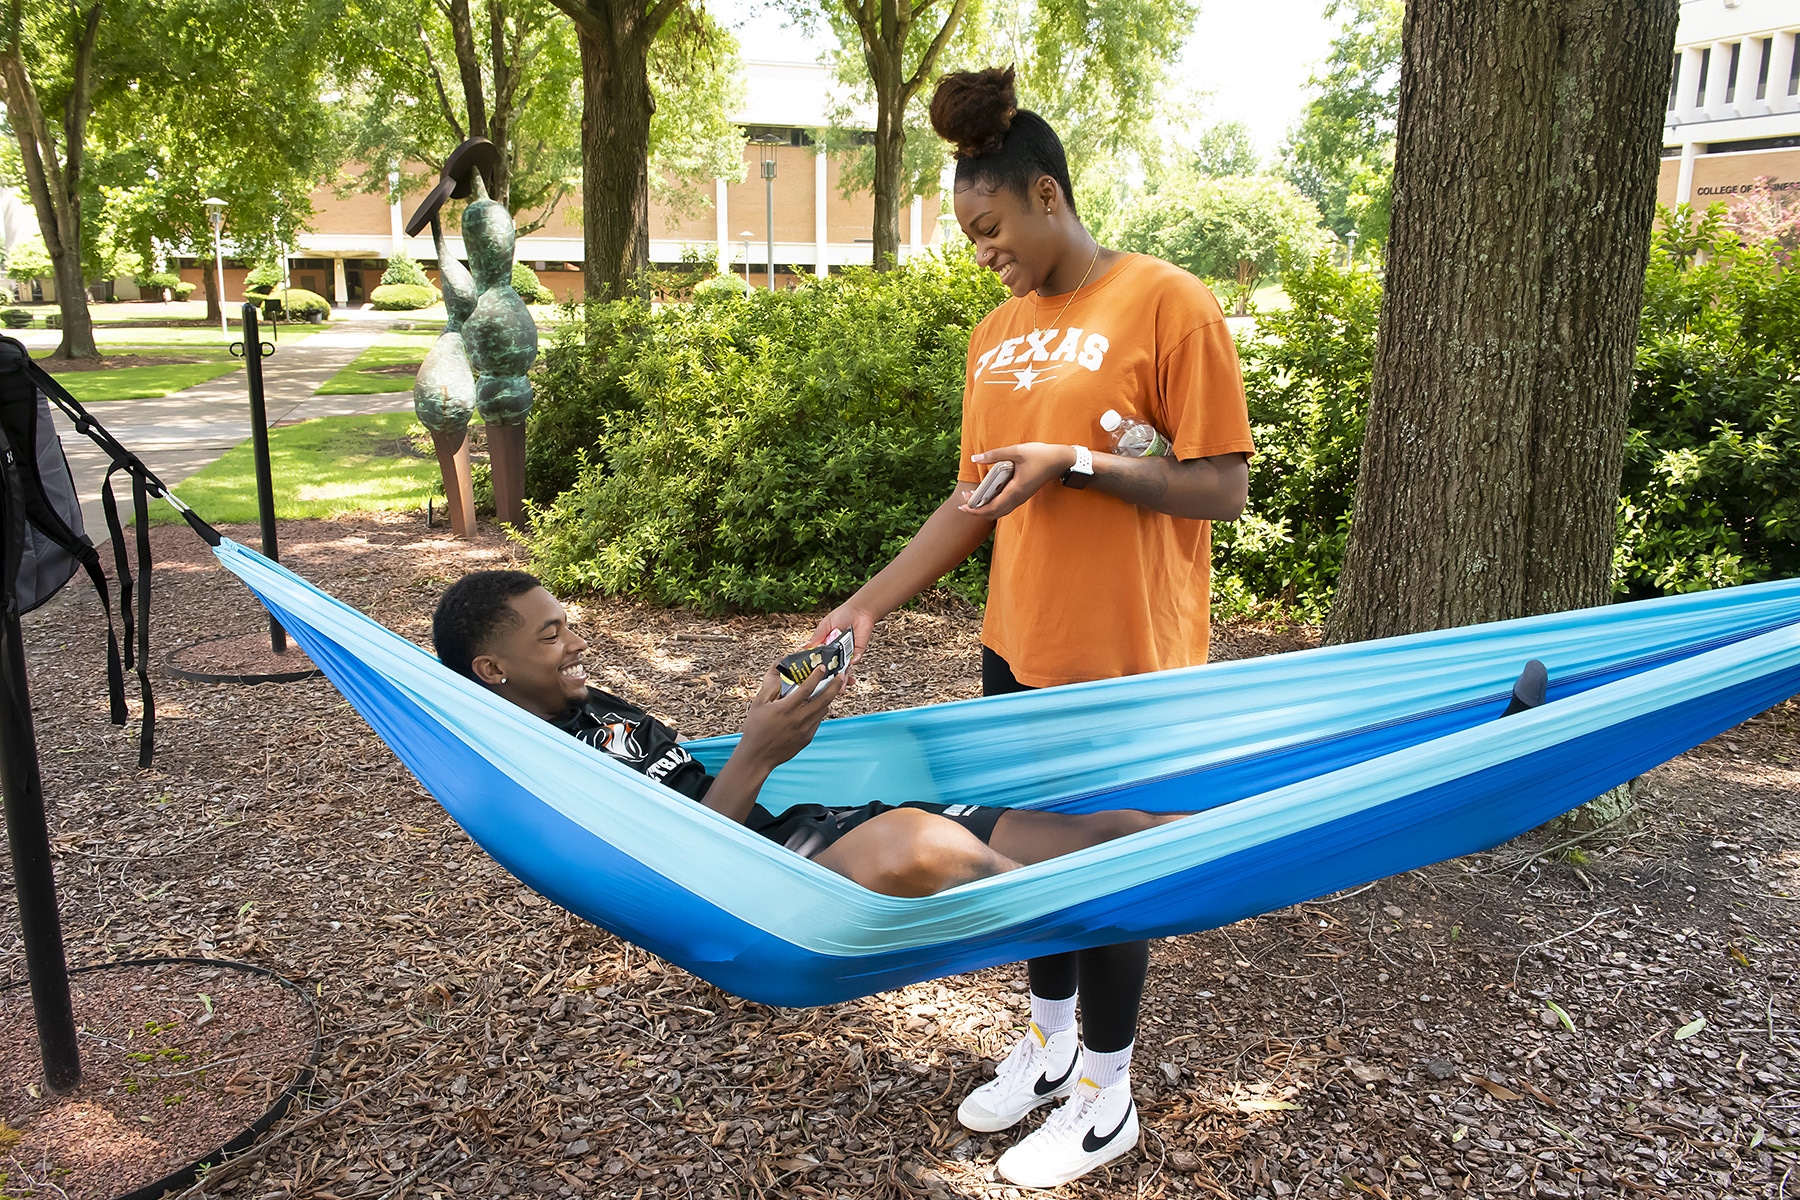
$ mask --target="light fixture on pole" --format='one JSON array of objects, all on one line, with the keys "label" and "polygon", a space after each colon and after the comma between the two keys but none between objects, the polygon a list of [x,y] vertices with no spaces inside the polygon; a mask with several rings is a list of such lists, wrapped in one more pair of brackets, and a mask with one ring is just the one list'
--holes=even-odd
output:
[{"label": "light fixture on pole", "polygon": [[1357,231],[1353,229],[1346,234],[1348,244],[1348,256],[1347,265],[1350,270],[1354,270],[1354,254],[1356,242],[1359,236]]},{"label": "light fixture on pole", "polygon": [[219,303],[222,335],[229,337],[224,307],[224,281],[222,259],[221,231],[227,202],[217,197],[210,197],[203,201],[213,233],[217,279],[217,295]]},{"label": "light fixture on pole", "polygon": [[754,235],[752,230],[744,230],[740,235],[742,242],[744,258],[744,278],[747,289],[750,285],[750,245]]},{"label": "light fixture on pole", "polygon": [[775,290],[772,203],[772,190],[776,172],[775,148],[780,140],[771,132],[755,139],[761,148],[761,175],[765,182],[768,280],[769,290]]}]

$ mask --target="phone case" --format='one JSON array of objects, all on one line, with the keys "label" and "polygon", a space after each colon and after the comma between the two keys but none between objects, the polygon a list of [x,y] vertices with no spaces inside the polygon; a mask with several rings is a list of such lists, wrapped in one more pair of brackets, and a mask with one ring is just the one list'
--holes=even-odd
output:
[{"label": "phone case", "polygon": [[990,502],[1012,476],[1015,469],[1013,462],[1004,460],[995,464],[983,478],[967,502],[969,508],[979,508]]},{"label": "phone case", "polygon": [[854,638],[851,630],[836,633],[825,643],[789,654],[779,660],[778,671],[781,677],[780,695],[785,696],[806,680],[814,671],[823,668],[828,675],[814,690],[814,695],[828,685],[831,679],[847,669],[854,651]]}]

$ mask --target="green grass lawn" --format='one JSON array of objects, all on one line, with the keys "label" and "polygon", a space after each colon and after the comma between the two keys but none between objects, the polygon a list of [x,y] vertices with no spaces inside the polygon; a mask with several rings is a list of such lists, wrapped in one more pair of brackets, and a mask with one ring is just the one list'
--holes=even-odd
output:
[{"label": "green grass lawn", "polygon": [[56,378],[82,403],[162,397],[208,381],[239,369],[240,361],[226,357],[221,361],[132,367],[104,370],[60,372]]},{"label": "green grass lawn", "polygon": [[[321,387],[317,395],[359,395],[411,391],[415,372],[436,339],[437,334],[428,332],[392,332],[384,335]],[[374,367],[412,366],[414,371],[375,371]]]},{"label": "green grass lawn", "polygon": [[[424,433],[410,412],[366,416],[326,417],[270,430],[270,458],[277,516],[282,519],[321,518],[354,511],[422,509],[440,479],[436,458],[413,437]],[[174,488],[175,492],[202,517],[212,523],[255,523],[258,519],[252,442],[245,441]],[[163,523],[181,519],[168,505],[154,507],[152,522]]]}]

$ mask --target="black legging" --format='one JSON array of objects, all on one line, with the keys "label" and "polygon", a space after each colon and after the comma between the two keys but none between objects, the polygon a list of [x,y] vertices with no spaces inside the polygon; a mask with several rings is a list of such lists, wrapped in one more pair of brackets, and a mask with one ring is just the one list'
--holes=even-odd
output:
[{"label": "black legging", "polygon": [[[1029,959],[1027,965],[1032,994],[1047,1000],[1063,1000],[1080,993],[1082,1040],[1086,1047],[1101,1054],[1125,1049],[1134,1040],[1149,958],[1149,941],[1135,941]],[[1033,689],[1017,680],[1006,660],[984,645],[982,649],[982,683],[985,696],[1003,695]]]}]

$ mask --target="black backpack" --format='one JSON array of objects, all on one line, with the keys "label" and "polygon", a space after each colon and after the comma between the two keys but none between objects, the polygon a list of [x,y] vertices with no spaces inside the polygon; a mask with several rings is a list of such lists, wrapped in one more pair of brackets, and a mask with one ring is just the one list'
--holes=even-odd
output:
[{"label": "black backpack", "polygon": [[[154,702],[148,667],[151,556],[148,534],[148,500],[167,491],[143,463],[94,421],[74,397],[36,363],[18,340],[0,335],[0,455],[5,459],[4,490],[0,494],[0,585],[4,586],[3,601],[16,617],[42,605],[66,585],[78,568],[86,570],[97,591],[107,620],[107,669],[111,722],[126,725],[123,673],[135,667],[139,678],[143,708],[139,746],[139,766],[150,766],[154,741]],[[122,652],[99,552],[85,533],[77,492],[49,409],[52,402],[112,459],[101,496],[114,551],[124,636]],[[123,469],[132,479],[137,557],[135,581],[125,549],[112,484],[112,475]],[[210,544],[218,545],[219,535],[179,502],[182,515]]]}]

